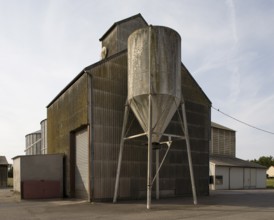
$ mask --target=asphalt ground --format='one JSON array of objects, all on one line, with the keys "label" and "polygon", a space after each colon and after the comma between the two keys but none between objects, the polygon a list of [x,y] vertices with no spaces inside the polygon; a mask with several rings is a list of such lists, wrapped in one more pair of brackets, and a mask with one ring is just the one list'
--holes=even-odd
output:
[{"label": "asphalt ground", "polygon": [[251,220],[256,219],[261,220],[265,219],[269,220],[274,219],[274,189],[250,190],[231,190],[211,191],[210,196],[202,197],[198,197],[198,205],[193,205],[192,198],[184,198],[164,199],[157,201],[152,199],[152,205],[150,210],[146,210],[146,201],[142,200],[138,201],[120,201],[116,204],[108,203],[89,203],[84,201],[68,199],[60,200],[20,200],[19,196],[13,193],[11,189],[0,189],[0,220],[20,220],[27,219],[25,220],[64,219],[68,220],[73,219],[77,220],[86,219],[103,219],[136,220],[155,219],[159,220],[164,219],[204,219],[231,219],[235,220],[240,219],[242,220],[247,219]]}]

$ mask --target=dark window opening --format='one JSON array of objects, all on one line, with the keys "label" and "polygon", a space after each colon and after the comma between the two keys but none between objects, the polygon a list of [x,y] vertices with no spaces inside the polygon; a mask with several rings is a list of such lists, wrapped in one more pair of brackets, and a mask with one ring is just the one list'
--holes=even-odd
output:
[{"label": "dark window opening", "polygon": [[223,183],[223,176],[219,175],[215,176],[215,184],[218,185],[222,185]]}]

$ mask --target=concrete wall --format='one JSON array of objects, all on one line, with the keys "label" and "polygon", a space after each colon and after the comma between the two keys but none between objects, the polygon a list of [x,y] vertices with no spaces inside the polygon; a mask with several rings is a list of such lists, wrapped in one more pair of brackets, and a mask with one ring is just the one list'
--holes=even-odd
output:
[{"label": "concrete wall", "polygon": [[[63,156],[65,155],[59,154],[48,155],[42,155],[20,156],[14,158],[14,191],[22,193],[22,185],[26,182],[30,183],[42,181],[46,182],[54,181],[59,183],[58,189],[60,190],[59,197],[63,197]],[[31,189],[34,190],[36,189]]]},{"label": "concrete wall", "polygon": [[21,157],[17,157],[13,159],[13,188],[15,192],[21,192]]}]

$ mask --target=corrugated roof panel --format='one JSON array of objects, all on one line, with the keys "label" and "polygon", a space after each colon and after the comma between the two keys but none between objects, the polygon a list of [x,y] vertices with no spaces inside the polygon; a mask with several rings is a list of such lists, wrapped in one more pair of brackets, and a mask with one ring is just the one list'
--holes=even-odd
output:
[{"label": "corrugated roof panel", "polygon": [[261,168],[266,169],[266,167],[260,165],[252,162],[247,161],[237,158],[221,156],[210,156],[210,162],[213,163],[218,166],[238,167],[258,168]]}]

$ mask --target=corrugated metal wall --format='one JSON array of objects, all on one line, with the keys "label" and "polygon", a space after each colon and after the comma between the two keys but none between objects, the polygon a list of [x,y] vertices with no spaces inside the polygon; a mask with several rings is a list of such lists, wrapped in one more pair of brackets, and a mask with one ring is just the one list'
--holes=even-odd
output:
[{"label": "corrugated metal wall", "polygon": [[[125,52],[96,66],[90,70],[92,77],[93,117],[94,153],[94,190],[93,199],[109,199],[113,197],[114,187],[118,156],[125,101],[127,96],[127,56]],[[204,98],[195,81],[189,76],[186,69],[182,69],[182,74],[187,82],[183,81],[186,86],[183,88],[186,93],[185,97],[187,109],[187,115],[189,119],[189,130],[191,137],[192,153],[197,190],[198,194],[208,194],[208,183],[209,163],[208,159],[210,131],[210,101]],[[146,142],[146,138],[126,141],[124,151],[121,171],[119,196],[125,198],[136,198],[145,197],[146,193],[147,149]],[[171,196],[180,195],[191,194],[191,187],[185,141],[179,141],[174,143],[160,172],[160,187],[161,195]],[[175,115],[171,124],[167,129],[167,132],[174,133],[181,133],[181,128],[178,122],[178,116]],[[133,120],[132,125],[129,131],[132,135],[143,132],[131,112],[129,123]],[[160,160],[165,152],[165,148],[160,149]],[[153,154],[153,159],[155,162],[155,154]]]},{"label": "corrugated metal wall", "polygon": [[76,144],[75,148],[76,156],[75,177],[75,197],[83,199],[88,200],[89,196],[89,152],[88,129],[84,129],[75,133]]},{"label": "corrugated metal wall", "polygon": [[64,178],[66,179],[65,194],[70,197],[73,194],[71,185],[70,185],[73,171],[70,170],[74,168],[74,164],[70,164],[74,159],[75,155],[70,155],[70,151],[72,146],[71,139],[71,133],[77,129],[83,126],[88,124],[88,78],[87,74],[83,74],[80,78],[76,79],[73,84],[48,106],[47,113],[47,136],[48,152],[49,154],[62,153],[66,154],[65,163],[65,174]]},{"label": "corrugated metal wall", "polygon": [[41,154],[41,145],[42,147],[41,138],[41,132],[39,131],[40,132],[35,132],[27,135],[25,136],[26,146],[26,150],[25,148],[26,155],[32,155]]},{"label": "corrugated metal wall", "polygon": [[[88,102],[88,74],[83,74],[78,78],[59,96],[48,107],[48,153],[66,153],[66,195],[71,195],[70,181],[72,177],[71,167],[72,155],[70,155],[70,133],[92,121],[91,127],[91,169],[92,186],[93,191],[91,195],[93,200],[113,199],[114,187],[123,119],[124,107],[127,96],[127,52],[125,51],[84,69],[91,74],[91,120],[88,119]],[[211,121],[210,116],[210,102],[184,66],[182,64],[182,89],[186,104],[186,109],[188,121],[197,194],[208,195],[209,153],[209,145]],[[132,199],[146,197],[147,153],[147,138],[143,138],[126,141],[125,145],[121,170],[119,197]],[[160,196],[174,196],[191,194],[191,187],[185,141],[178,141],[173,143],[172,147],[160,172]],[[128,134],[137,134],[143,132],[131,111],[127,125],[131,125]],[[181,134],[181,129],[176,114],[166,132]],[[164,146],[160,151],[160,161],[165,152]],[[153,153],[153,161],[155,161],[155,153]],[[155,173],[155,163],[153,167]]]},{"label": "corrugated metal wall", "polygon": [[235,157],[235,141],[236,143],[235,136],[235,131],[231,131],[212,127],[212,137],[210,150],[212,155],[223,155],[228,156]]}]

